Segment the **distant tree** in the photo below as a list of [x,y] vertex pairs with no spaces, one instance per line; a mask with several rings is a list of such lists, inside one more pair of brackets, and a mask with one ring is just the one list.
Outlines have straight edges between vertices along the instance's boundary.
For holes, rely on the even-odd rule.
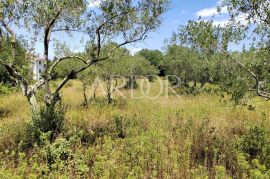
[[[124,70],[122,65],[121,63],[125,58],[129,58],[129,52],[127,49],[123,48],[119,48],[110,56],[110,60],[104,61],[100,63],[96,66],[97,72],[98,70],[97,76],[104,81],[106,88],[106,94],[108,103],[112,103],[112,96],[118,86],[119,75],[121,75],[123,70]],[[118,46],[118,44],[116,43],[111,43],[106,46],[101,53],[107,54],[110,49]]]
[[83,88],[82,87],[83,91],[84,102],[83,104],[86,108],[88,105],[88,98],[86,92],[88,86],[94,85],[93,88],[94,86],[94,98],[97,96],[95,95],[97,87],[98,87],[97,84],[95,84],[95,80],[97,76],[98,72],[96,68],[92,68],[91,70],[89,69],[86,70],[81,73],[77,76],[77,80],[78,79],[82,82]]
[[[151,75],[157,75],[158,71],[156,67],[152,66],[149,61],[147,61],[144,57],[137,55],[131,56],[129,51],[124,48],[118,48],[115,52],[110,58],[110,60],[99,63],[96,67],[98,72],[98,76],[105,82],[107,95],[108,103],[112,103],[112,95],[118,87],[120,81],[122,85],[124,80],[126,80],[125,88],[130,89],[137,87],[136,79],[140,76],[141,77]],[[109,49],[113,46],[119,45],[115,43],[110,43],[107,48],[105,48],[103,53],[107,53],[105,49]]]
[[163,56],[162,52],[158,50],[152,50],[144,49],[140,51],[136,54],[139,55],[143,57],[151,63],[151,65],[152,65],[159,69],[160,72],[159,73],[160,75],[164,75],[163,68],[162,70],[161,63]]
[[[219,74],[220,79],[225,79],[228,81],[229,78],[230,83],[224,83],[224,81],[220,81],[220,85],[224,87],[225,90],[233,94],[233,98],[237,101],[244,97],[247,92],[253,90],[260,96],[269,99],[269,95],[266,83],[267,83],[269,77],[259,75],[264,72],[257,73],[254,68],[256,67],[253,65],[260,61],[264,61],[264,63],[260,63],[260,69],[257,68],[257,71],[267,71],[267,60],[268,59],[259,57],[260,51],[265,52],[264,48],[257,48],[251,49],[248,53],[246,52],[239,56],[237,53],[233,53],[229,52],[228,47],[230,43],[236,43],[240,41],[245,37],[245,33],[246,27],[236,25],[233,21],[226,27],[218,27],[213,25],[213,21],[204,21],[201,20],[197,21],[190,21],[186,26],[182,26],[178,34],[176,34],[176,38],[181,42],[186,45],[191,47],[198,51],[198,53],[204,56],[204,60],[209,66],[216,67],[220,67],[223,62],[222,69],[218,68],[220,71],[212,72],[215,74]],[[227,67],[231,67],[230,63],[237,64],[238,69],[233,68],[229,69]],[[218,57],[219,61],[213,60],[213,57]],[[229,72],[225,75],[221,70]],[[257,57],[252,60],[248,60],[255,56]],[[265,70],[262,69],[266,68]]]
[[138,78],[143,77],[150,79],[148,78],[154,78],[152,77],[158,75],[159,71],[158,70],[155,66],[151,65],[151,63],[143,57],[138,55],[134,55],[136,56],[131,56],[128,58],[122,59],[124,60],[120,62],[122,69],[120,74],[127,79],[127,82],[125,88],[128,89],[133,89],[137,88],[138,85],[136,81],[137,81]]
[[164,57],[163,66],[166,75],[173,75],[179,77],[181,81],[176,81],[179,79],[173,78],[169,78],[170,82],[174,85],[178,84],[179,83],[183,86],[189,88],[190,86],[190,82],[193,82],[193,87],[196,87],[198,81],[199,82],[200,82],[202,88],[205,84],[205,83],[209,81],[209,74],[206,74],[208,70],[205,70],[205,62],[201,60],[199,54],[194,50],[190,48],[181,46],[174,44],[169,46],[168,45],[166,53]]

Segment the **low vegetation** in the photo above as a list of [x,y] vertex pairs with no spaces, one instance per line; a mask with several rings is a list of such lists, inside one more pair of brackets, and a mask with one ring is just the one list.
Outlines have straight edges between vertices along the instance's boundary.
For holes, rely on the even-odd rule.
[[[56,139],[52,140],[50,132],[42,132],[31,148],[26,148],[29,141],[36,138],[29,138],[29,125],[32,126],[30,111],[25,103],[25,99],[18,93],[6,96],[1,98],[0,108],[11,111],[1,119],[1,146],[1,178],[26,177],[24,178],[49,177],[78,178],[82,177],[113,178],[194,178],[198,177],[203,178],[229,178],[233,176],[239,178],[249,177],[254,178],[269,178],[269,137],[269,102],[256,98],[251,99],[247,102],[255,108],[251,110],[248,106],[237,106],[227,97],[222,98],[218,95],[204,92],[196,96],[187,94],[177,97],[173,94],[152,100],[146,99],[123,99],[119,96],[115,96],[115,103],[107,104],[105,97],[99,88],[97,99],[89,101],[89,107],[83,107],[82,84],[78,81],[73,81],[62,91],[66,97],[63,101],[66,111],[64,127]],[[155,81],[151,92],[154,96],[159,87],[159,83]],[[92,96],[91,88],[88,88],[87,95]],[[139,88],[135,92],[137,96],[141,95]],[[130,90],[121,90],[125,94],[129,94]],[[16,100],[18,105],[10,105]]]

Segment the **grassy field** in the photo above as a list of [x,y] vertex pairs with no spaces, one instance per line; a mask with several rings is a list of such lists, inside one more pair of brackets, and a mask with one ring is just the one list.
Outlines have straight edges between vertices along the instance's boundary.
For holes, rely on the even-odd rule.
[[[62,92],[66,109],[64,130],[54,142],[44,141],[43,145],[34,147],[26,151],[21,151],[19,146],[24,134],[25,127],[30,119],[30,111],[24,97],[18,93],[0,97],[0,146],[1,154],[0,178],[123,178],[254,178],[269,178],[269,171],[267,171],[269,146],[268,133],[270,118],[270,103],[259,98],[249,99],[248,104],[252,105],[252,109],[247,106],[234,106],[232,102],[213,93],[201,93],[197,95],[184,95],[177,97],[171,94],[167,97],[164,92],[159,98],[153,99],[140,98],[134,99],[129,98],[123,99],[120,95],[116,95],[114,103],[109,105],[103,99],[102,90],[98,89],[98,100],[89,99],[89,107],[83,107],[82,84],[77,81],[72,81]],[[159,83],[155,81],[150,95],[154,96],[159,93]],[[131,90],[120,90],[126,96],[130,96]],[[93,97],[90,86],[87,92],[88,98]],[[135,92],[135,96],[141,96],[138,88]]]

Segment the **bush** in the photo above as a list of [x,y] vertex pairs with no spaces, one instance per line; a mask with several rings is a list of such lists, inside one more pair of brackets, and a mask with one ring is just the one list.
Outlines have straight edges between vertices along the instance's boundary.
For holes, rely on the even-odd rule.
[[59,105],[60,106],[54,107],[56,108],[51,107],[47,107],[41,108],[40,113],[38,114],[34,114],[32,118],[32,121],[28,124],[26,128],[25,135],[22,139],[20,145],[21,148],[24,149],[31,147],[35,144],[35,143],[40,144],[40,137],[42,133],[50,133],[50,140],[54,140],[62,130],[64,126],[64,116],[65,112],[63,107]]
[[16,88],[13,87],[7,84],[0,83],[0,95],[7,95],[12,94],[15,90],[16,92]]
[[63,128],[64,122],[64,116],[65,112],[63,108],[60,106],[56,106],[58,107],[49,107],[43,108],[41,109],[40,114],[37,114],[33,116],[33,126],[36,130],[42,132],[40,133],[45,133],[51,131],[52,133],[52,135],[56,135],[60,133]]
[[267,167],[267,169],[270,169],[270,150],[269,131],[266,130],[265,126],[261,125],[257,125],[255,126],[250,128],[248,132],[241,138],[240,147],[241,151],[247,156],[248,161],[253,161],[254,159],[258,159],[260,163],[261,163]]

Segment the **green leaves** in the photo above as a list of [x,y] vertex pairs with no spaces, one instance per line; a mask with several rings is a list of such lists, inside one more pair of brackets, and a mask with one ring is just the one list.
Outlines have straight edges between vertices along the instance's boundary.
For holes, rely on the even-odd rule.
[[179,32],[178,37],[181,43],[192,47],[196,50],[201,53],[205,53],[207,56],[211,55],[217,50],[218,44],[219,41],[217,28],[214,27],[212,21],[204,21],[200,19],[198,20],[200,21],[189,21],[187,25],[186,26],[182,26],[179,28]]

